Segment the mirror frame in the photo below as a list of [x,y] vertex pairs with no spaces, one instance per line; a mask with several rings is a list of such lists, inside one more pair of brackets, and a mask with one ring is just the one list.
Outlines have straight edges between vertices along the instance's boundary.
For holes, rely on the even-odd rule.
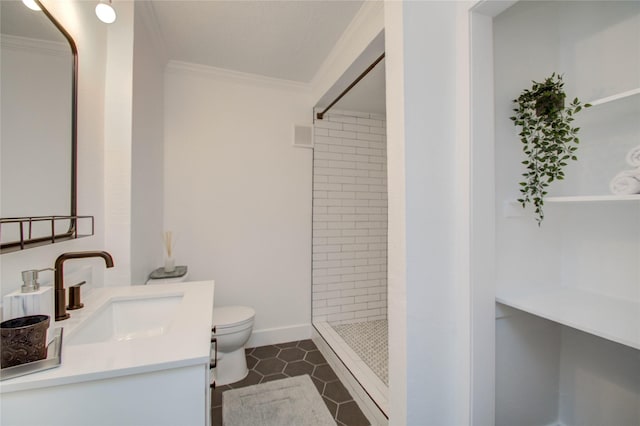
[[[66,39],[71,50],[72,58],[71,113],[71,147],[70,212],[69,216],[63,217],[59,217],[60,219],[69,220],[69,228],[66,232],[57,234],[52,231],[52,235],[42,237],[30,238],[0,244],[0,254],[11,252],[67,240],[77,238],[77,130],[78,78],[78,52],[76,44],[71,35],[39,0],[35,0],[41,10],[49,20]],[[54,221],[54,216],[48,216],[44,217],[22,218],[9,218],[12,220],[21,221],[20,226],[22,230],[23,222],[28,222],[42,220],[49,220]]]

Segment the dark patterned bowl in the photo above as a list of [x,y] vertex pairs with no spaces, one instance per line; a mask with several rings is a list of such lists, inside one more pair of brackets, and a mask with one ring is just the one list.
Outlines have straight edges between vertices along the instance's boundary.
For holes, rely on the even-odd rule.
[[46,358],[47,353],[46,342],[46,336],[50,321],[49,315],[31,315],[12,319],[0,323],[0,333],[1,363],[0,367],[4,368],[40,360]]

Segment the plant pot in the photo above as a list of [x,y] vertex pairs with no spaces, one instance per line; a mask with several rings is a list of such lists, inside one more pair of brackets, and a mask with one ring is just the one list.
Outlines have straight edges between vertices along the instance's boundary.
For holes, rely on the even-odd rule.
[[566,94],[552,90],[545,89],[536,93],[536,102],[535,106],[536,110],[536,115],[539,117],[544,117],[548,120],[552,120],[556,115],[564,109]]
[[5,368],[40,360],[47,357],[46,337],[50,321],[49,315],[31,315],[12,319],[0,323],[1,368]]

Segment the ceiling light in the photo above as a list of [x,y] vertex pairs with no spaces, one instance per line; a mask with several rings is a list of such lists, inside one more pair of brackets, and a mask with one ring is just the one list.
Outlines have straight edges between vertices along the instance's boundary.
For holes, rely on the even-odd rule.
[[96,7],[95,10],[97,17],[103,22],[108,24],[113,23],[116,19],[116,13],[111,4],[111,0],[101,0]]
[[23,4],[29,8],[30,9],[36,11],[40,11],[41,9],[37,3],[33,0],[22,0]]

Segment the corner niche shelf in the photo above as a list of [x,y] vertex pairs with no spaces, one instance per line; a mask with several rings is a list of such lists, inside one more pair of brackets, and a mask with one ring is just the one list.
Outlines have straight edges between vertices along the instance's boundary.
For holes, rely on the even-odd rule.
[[[13,241],[0,242],[0,254],[4,253],[8,253],[34,247],[85,237],[93,236],[95,232],[95,225],[94,216],[54,216],[40,216],[0,218],[0,236],[3,236],[7,227],[13,226],[17,239]],[[65,232],[56,231],[56,224],[62,224],[69,228]],[[47,232],[43,229],[35,230],[34,228],[36,224],[43,224],[47,228]],[[86,232],[80,234],[78,230],[81,226]],[[3,224],[5,227],[3,231]]]
[[[523,284],[513,286],[509,285],[496,289],[496,301],[511,307],[605,339],[640,350],[640,301],[621,299],[558,284]],[[631,203],[635,207],[640,200],[640,194],[628,195],[605,195],[550,196],[545,198],[545,204],[598,203],[606,204]],[[640,87],[588,102],[594,107],[640,95]],[[522,216],[520,205],[516,200],[511,199],[504,202],[503,217],[515,217]]]
[[513,289],[497,289],[495,301],[538,316],[636,349],[640,349],[640,303],[621,299],[616,299],[603,295],[561,286],[542,286],[536,287]]
[[[631,201],[640,201],[640,194],[635,194],[633,195],[597,195],[575,196],[553,196],[545,198],[545,202],[552,203],[564,203],[587,202],[608,202]],[[630,90],[618,93],[588,102],[593,107],[632,97],[640,94],[640,88],[636,88]],[[640,98],[638,104],[640,107]]]
[[607,97],[596,99],[587,103],[591,104],[593,106],[597,106],[632,96],[640,94],[640,88],[636,88],[628,91],[618,93]]
[[[568,196],[554,196],[545,198],[545,203],[550,204],[592,203],[609,203],[632,202],[640,202],[640,194],[635,194],[631,195],[590,195]],[[520,217],[524,216],[524,211],[518,201],[514,199],[510,199],[503,202],[502,216],[506,218]]]

